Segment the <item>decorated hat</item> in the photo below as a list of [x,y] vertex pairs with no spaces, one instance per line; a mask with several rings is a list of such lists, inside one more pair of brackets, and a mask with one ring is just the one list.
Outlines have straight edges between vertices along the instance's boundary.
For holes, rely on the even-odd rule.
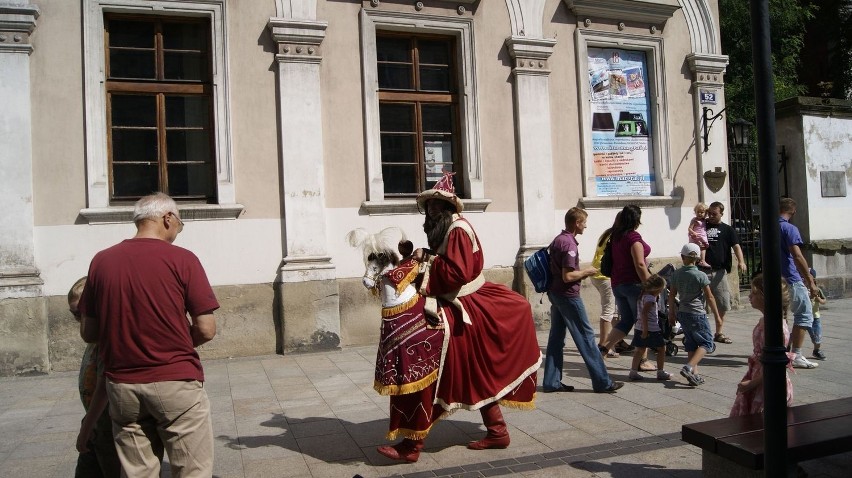
[[464,206],[462,202],[455,193],[452,176],[456,173],[453,172],[444,172],[442,178],[434,185],[432,189],[426,190],[418,194],[416,200],[419,207],[425,210],[427,200],[437,199],[452,203],[458,213],[462,212]]

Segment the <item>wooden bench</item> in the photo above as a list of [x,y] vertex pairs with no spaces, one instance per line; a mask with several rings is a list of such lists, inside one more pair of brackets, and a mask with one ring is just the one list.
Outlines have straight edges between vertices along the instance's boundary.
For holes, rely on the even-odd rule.
[[[762,413],[744,416],[719,419],[682,426],[682,440],[702,449],[702,467],[705,477],[714,476],[744,477],[761,476],[764,465],[764,438]],[[787,409],[787,450],[785,456],[788,464],[793,465],[801,461],[819,458],[845,452],[852,451],[852,397],[796,406]]]

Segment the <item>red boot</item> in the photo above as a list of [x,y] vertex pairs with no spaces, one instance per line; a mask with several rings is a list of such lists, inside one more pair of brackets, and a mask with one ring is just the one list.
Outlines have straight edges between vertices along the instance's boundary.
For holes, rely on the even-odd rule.
[[391,459],[413,463],[418,461],[421,449],[423,448],[423,440],[412,440],[406,438],[397,444],[392,446],[381,446],[377,448],[378,453]]
[[510,443],[510,439],[505,421],[502,415],[499,405],[495,402],[480,409],[483,420],[487,430],[487,434],[485,438],[481,440],[471,442],[466,446],[470,449],[478,450],[489,449],[503,449],[508,447]]

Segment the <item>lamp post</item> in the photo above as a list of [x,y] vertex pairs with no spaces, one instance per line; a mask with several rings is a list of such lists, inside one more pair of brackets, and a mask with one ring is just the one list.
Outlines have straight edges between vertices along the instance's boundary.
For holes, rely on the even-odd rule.
[[764,381],[764,472],[766,477],[787,477],[787,462],[786,369],[787,359],[782,326],[781,287],[780,230],[777,221],[779,216],[778,171],[777,172],[774,91],[770,35],[769,0],[751,0],[751,39],[753,64],[760,181],[761,241],[762,249],[770,252],[763,257],[765,342],[761,359],[764,365],[763,375]]

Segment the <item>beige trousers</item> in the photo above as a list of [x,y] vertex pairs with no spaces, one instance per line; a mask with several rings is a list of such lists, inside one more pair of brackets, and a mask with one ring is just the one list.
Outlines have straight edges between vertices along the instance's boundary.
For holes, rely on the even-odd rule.
[[156,478],[160,476],[160,462],[157,451],[165,449],[169,459],[172,478],[212,477],[214,444],[209,400],[201,382],[195,381],[170,381],[141,384],[115,383],[107,380],[107,391],[116,447],[122,466],[122,476],[137,478]]

